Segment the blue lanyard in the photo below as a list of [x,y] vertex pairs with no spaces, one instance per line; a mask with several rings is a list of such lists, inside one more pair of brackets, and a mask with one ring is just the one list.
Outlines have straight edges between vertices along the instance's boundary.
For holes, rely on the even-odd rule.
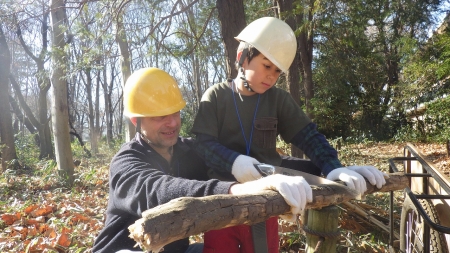
[[254,114],[251,128],[250,137],[248,141],[247,140],[240,116],[239,113],[238,109],[234,92],[235,85],[233,79],[231,90],[232,88],[233,97],[236,113],[237,114],[243,137],[246,144],[246,155],[249,155],[250,153],[251,146],[255,120],[259,104],[260,98],[260,94],[258,94],[258,98]]

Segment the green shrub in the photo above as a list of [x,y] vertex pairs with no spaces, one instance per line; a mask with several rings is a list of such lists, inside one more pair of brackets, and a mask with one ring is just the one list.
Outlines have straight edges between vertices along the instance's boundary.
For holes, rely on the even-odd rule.
[[16,151],[18,158],[22,165],[32,167],[39,161],[39,146],[37,146],[35,142],[35,138],[33,134],[24,134],[20,132],[14,136],[15,141],[15,145]]
[[448,95],[447,97],[431,102],[426,105],[426,111],[418,120],[410,122],[399,130],[393,138],[396,141],[410,141],[415,142],[419,141],[424,142],[436,142],[441,143],[450,139],[450,98]]

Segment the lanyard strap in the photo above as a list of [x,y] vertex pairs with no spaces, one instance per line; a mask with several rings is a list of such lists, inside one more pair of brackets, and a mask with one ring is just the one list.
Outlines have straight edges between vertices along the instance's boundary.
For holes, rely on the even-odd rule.
[[[265,221],[258,223],[251,226],[252,236],[254,247],[254,253],[267,253],[268,249],[266,235],[266,226]],[[242,134],[244,138],[246,145],[246,155],[250,155],[250,151],[253,133],[254,128],[254,124],[259,104],[260,98],[260,94],[258,94],[258,98],[252,122],[250,137],[248,141],[247,141],[241,119],[239,113],[234,92],[234,79],[232,85],[232,90],[235,107],[241,129]]]
[[258,94],[258,98],[253,118],[252,123],[249,140],[247,140],[245,133],[240,116],[238,109],[234,92],[235,84],[233,79],[231,88],[232,90],[234,103],[236,112],[239,122],[241,129],[242,134],[246,145],[246,155],[249,155],[250,153],[251,146],[253,133],[254,129],[254,124],[258,108],[260,99],[260,94]]

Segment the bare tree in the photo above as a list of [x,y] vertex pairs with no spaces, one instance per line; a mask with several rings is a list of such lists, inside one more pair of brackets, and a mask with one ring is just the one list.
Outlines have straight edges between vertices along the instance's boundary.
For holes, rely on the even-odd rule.
[[234,39],[245,27],[246,25],[243,0],[217,0],[216,4],[218,11],[218,17],[220,21],[221,25],[221,30],[223,41],[225,48],[225,52],[227,59],[227,71],[228,77],[233,77],[237,76],[237,71],[235,67],[236,55],[236,50],[238,46],[238,41]]
[[313,111],[313,107],[311,103],[311,99],[314,98],[314,86],[312,72],[313,50],[313,13],[316,6],[315,0],[304,0],[303,8],[303,12],[295,17],[297,22],[297,24],[301,24],[300,27],[301,28],[300,33],[297,39],[298,43],[298,47],[300,56],[300,73],[302,77],[302,81],[304,89],[306,110],[306,114],[311,118],[314,119]]
[[3,92],[0,92],[0,146],[2,162],[1,161],[2,168],[7,168],[7,164],[12,160],[17,158],[14,142],[14,137],[12,123],[12,119],[10,111],[9,96],[9,82],[8,77],[10,73],[10,54],[9,50],[3,30],[2,26],[4,25],[0,21],[0,66],[2,66],[0,69],[0,88]]
[[[16,28],[18,37],[21,45],[26,53],[36,64],[37,68],[36,77],[39,89],[38,106],[38,120],[36,120],[31,110],[25,110],[28,118],[30,118],[32,123],[39,132],[39,141],[40,153],[39,158],[54,158],[54,155],[49,123],[47,101],[47,94],[51,86],[50,79],[47,74],[44,67],[46,62],[48,41],[47,37],[48,27],[48,10],[44,8],[44,12],[42,18],[41,34],[42,38],[42,46],[38,56],[34,55],[25,42],[22,35],[22,30],[16,18]],[[24,99],[19,99],[22,108],[28,107]],[[14,87],[15,93],[19,96],[20,90],[16,84]],[[14,83],[16,81],[10,80]]]
[[[122,87],[124,87],[126,81],[131,74],[131,55],[129,49],[128,42],[126,37],[125,28],[123,22],[123,13],[122,11],[117,15],[116,24],[115,22],[116,28],[116,41],[119,47],[121,57],[120,61],[121,61]],[[125,140],[128,141],[134,138],[135,133],[135,129],[133,124],[131,123],[130,119],[126,118],[125,132]]]
[[226,58],[223,53],[224,51],[221,46],[222,40],[220,34],[220,24],[214,17],[217,13],[216,1],[214,0],[208,3],[204,1],[203,5],[210,4],[203,9],[191,8],[186,10],[183,15],[176,16],[174,20],[177,24],[176,29],[178,36],[179,43],[186,46],[182,49],[172,48],[170,52],[182,52],[180,54],[187,56],[180,59],[178,63],[183,74],[178,77],[180,84],[184,87],[183,92],[184,97],[190,102],[184,110],[185,115],[195,115],[200,104],[201,98],[204,92],[210,85],[220,81],[224,81],[228,74],[224,71],[226,64]]
[[[28,129],[31,134],[35,134],[37,130],[36,130],[34,126],[28,118],[24,115],[23,114],[14,98],[10,95],[9,96],[9,100],[11,107],[19,122],[23,123],[27,129]],[[39,140],[36,142],[39,143]],[[37,138],[39,138],[38,135]]]
[[53,91],[52,96],[53,100],[52,113],[52,120],[56,158],[59,174],[64,183],[68,185],[72,185],[74,181],[74,167],[72,151],[70,146],[69,123],[67,92],[67,87],[65,55],[64,48],[66,44],[65,40],[63,27],[66,23],[65,4],[64,0],[51,0],[51,11],[52,43],[53,47],[52,58],[52,65],[53,69],[51,77],[51,81],[53,86]]
[[[92,155],[96,155],[98,152],[98,142],[99,132],[97,127],[98,123],[99,107],[99,86],[95,86],[95,81],[94,81],[96,70],[94,69],[98,68],[98,62],[99,54],[95,45],[95,39],[91,39],[97,37],[95,31],[91,31],[96,28],[91,26],[94,22],[94,18],[89,16],[90,10],[84,11],[82,15],[79,16],[79,26],[78,31],[80,31],[79,41],[78,45],[73,45],[74,59],[72,62],[76,62],[73,71],[77,72],[79,78],[84,85],[83,94],[85,94],[84,100],[87,105],[87,115],[89,130],[89,136]],[[75,82],[74,85],[78,85]]]
[[91,67],[87,67],[84,71],[85,77],[86,80],[83,80],[85,85],[86,96],[88,107],[88,113],[89,129],[90,135],[91,151],[95,156],[98,152],[97,132],[95,125],[95,120],[94,103],[92,93],[93,89],[93,85],[92,74],[91,76],[92,71]]
[[[312,23],[312,15],[315,4],[315,0],[305,1],[307,0],[302,1],[300,8],[302,11],[299,13],[292,13],[292,10],[297,9],[298,2],[291,0],[277,0],[279,17],[285,21],[294,31],[298,30],[297,43],[297,53],[287,75],[287,83],[291,94],[296,102],[300,105],[302,105],[300,100],[301,94],[300,90],[303,89],[307,115],[311,118],[313,118],[312,111],[313,109],[310,101],[314,96],[314,87],[312,77],[312,59],[313,48]],[[300,84],[304,84],[301,87]]]
[[[292,13],[292,10],[297,9],[295,5],[298,4],[291,0],[277,0],[276,2],[278,6],[278,16],[286,22],[294,31],[299,30],[299,34],[297,37],[297,52],[286,76],[286,81],[291,95],[298,105],[302,106],[301,97],[301,90],[304,90],[304,98],[306,106],[306,114],[311,118],[313,118],[313,109],[310,102],[314,95],[314,89],[312,77],[312,63],[313,39],[309,29],[312,19],[312,15],[310,10],[314,4],[314,0],[309,1],[311,2],[304,1],[302,6],[303,12],[299,14]],[[302,150],[298,149],[295,145],[291,145],[291,155],[297,157],[303,157],[304,155]],[[305,22],[305,15],[309,18],[307,22]]]
[[112,104],[112,95],[115,75],[116,75],[114,67],[113,66],[110,70],[111,78],[109,83],[108,84],[107,77],[107,65],[105,60],[103,57],[103,80],[102,85],[104,97],[105,106],[105,110],[106,132],[106,137],[107,143],[111,148],[113,141],[113,117],[114,112]]

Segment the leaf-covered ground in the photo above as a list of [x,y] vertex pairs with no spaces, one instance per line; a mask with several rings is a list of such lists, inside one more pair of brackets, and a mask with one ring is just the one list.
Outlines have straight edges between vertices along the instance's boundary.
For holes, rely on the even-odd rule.
[[[344,206],[340,206],[341,210],[341,214],[339,224],[341,231],[341,235],[338,240],[339,244],[336,252],[388,252],[389,233],[358,215],[353,211]],[[344,146],[339,150],[339,156],[344,165],[351,165],[355,164],[364,165],[373,165],[388,173],[389,168],[388,159],[396,157],[402,157],[406,143],[369,143]],[[376,193],[367,196],[365,201],[355,201],[351,203],[357,205],[366,211],[375,219],[379,220],[387,228],[389,216],[389,193]],[[446,144],[413,143],[429,162],[430,161],[449,178],[450,166],[450,159],[447,155]],[[304,234],[301,230],[299,232],[296,225],[288,225],[284,224],[283,229],[288,232],[282,234],[280,242],[281,248],[286,252],[304,252],[305,245],[304,244],[305,239]],[[400,216],[403,199],[403,191],[395,192],[394,201],[395,232],[399,232]],[[401,170],[404,168],[400,165],[396,165]]]
[[[0,177],[0,252],[90,252],[95,237],[103,225],[105,208],[107,203],[108,179],[108,167],[110,158],[114,151],[104,151],[98,158],[75,157],[81,162],[76,168],[76,182],[74,187],[70,189],[62,187],[56,180],[57,171],[54,162],[42,161],[19,170],[5,170]],[[350,213],[344,211],[340,223],[342,230],[338,252],[386,252],[388,236],[374,226],[349,216]],[[393,157],[402,156],[405,144],[370,143],[355,145],[344,145],[339,151],[340,158],[345,165],[356,164],[365,164],[374,165],[387,172],[388,168],[387,160]],[[446,153],[445,144],[414,144],[441,170],[448,176],[450,169],[450,160]],[[285,252],[303,252],[304,235],[298,232],[296,225],[283,226],[285,232],[281,234],[280,245]],[[385,195],[380,195],[369,197],[362,204],[376,214],[382,216],[386,214],[388,208]],[[396,198],[399,202],[403,201],[400,193]],[[397,203],[397,210],[402,204]],[[196,237],[197,241],[202,238]]]

